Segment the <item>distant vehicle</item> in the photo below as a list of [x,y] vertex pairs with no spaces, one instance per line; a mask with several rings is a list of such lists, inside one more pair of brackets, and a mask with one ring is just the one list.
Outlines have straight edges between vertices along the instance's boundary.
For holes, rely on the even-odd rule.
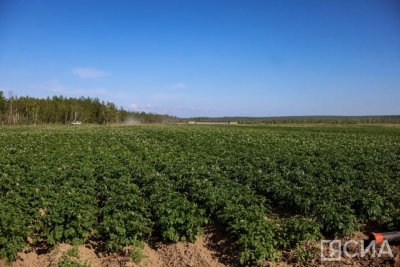
[[81,125],[82,124],[81,121],[74,121],[70,123],[73,125]]

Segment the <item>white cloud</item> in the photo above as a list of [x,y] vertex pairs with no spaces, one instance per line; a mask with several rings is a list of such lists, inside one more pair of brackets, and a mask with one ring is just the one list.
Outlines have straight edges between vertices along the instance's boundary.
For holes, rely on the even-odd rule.
[[138,109],[138,104],[134,103],[133,103],[129,105],[129,109],[133,111],[137,111]]
[[141,111],[148,112],[149,110],[149,109],[153,108],[153,105],[151,104],[140,105],[136,103],[132,103],[127,106],[128,110],[135,111]]
[[77,76],[81,78],[90,79],[97,79],[104,78],[110,76],[110,73],[102,70],[99,70],[92,68],[77,67],[72,69],[72,73]]

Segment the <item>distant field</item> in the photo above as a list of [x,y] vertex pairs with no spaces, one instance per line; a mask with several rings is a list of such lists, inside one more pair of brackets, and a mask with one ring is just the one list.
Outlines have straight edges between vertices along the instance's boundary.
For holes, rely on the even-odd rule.
[[222,226],[226,235],[232,238],[242,264],[281,259],[284,251],[302,247],[305,241],[318,240],[324,237],[347,236],[357,230],[384,229],[400,229],[400,127],[370,126],[350,126],[328,127],[307,125],[299,126],[201,126],[177,125],[171,126],[98,127],[0,127],[0,258],[15,261],[17,251],[28,251],[33,248],[49,249],[59,243],[82,243],[95,242],[107,252],[120,252],[128,245],[140,246],[140,242],[156,237],[166,242],[193,241],[206,225],[217,224]]

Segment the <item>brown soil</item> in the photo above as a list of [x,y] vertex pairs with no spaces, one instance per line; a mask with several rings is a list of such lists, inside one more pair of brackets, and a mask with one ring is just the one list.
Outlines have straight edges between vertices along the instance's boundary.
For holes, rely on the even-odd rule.
[[[218,262],[211,251],[205,245],[205,238],[201,237],[194,243],[181,242],[176,244],[161,244],[155,249],[151,248],[146,244],[143,250],[145,257],[140,264],[133,263],[127,256],[115,255],[100,256],[96,254],[94,249],[83,246],[77,247],[78,257],[65,256],[67,252],[74,247],[68,244],[60,244],[49,253],[40,255],[35,252],[23,253],[19,253],[19,259],[15,262],[11,263],[11,267],[34,267],[57,266],[66,257],[72,262],[76,262],[89,265],[93,267],[106,266],[112,267],[121,266],[130,266],[134,267],[145,266],[153,267],[170,266],[195,266],[220,267],[225,266]],[[6,263],[0,261],[0,267],[6,266]]]
[[[74,247],[68,244],[60,244],[51,251],[46,253],[31,252],[19,253],[19,259],[11,264],[12,267],[34,267],[57,266],[61,262],[66,259],[72,262],[89,265],[94,267],[105,266],[114,267],[118,266],[145,267],[168,267],[189,266],[208,267],[239,266],[237,255],[231,240],[223,233],[222,228],[214,226],[206,228],[205,235],[199,237],[195,243],[181,242],[174,244],[164,244],[160,242],[150,242],[150,244],[145,244],[143,251],[146,257],[138,264],[133,263],[128,256],[114,254],[110,255],[104,255],[101,253],[96,253],[95,249],[89,245],[81,246],[77,247],[76,251],[77,257],[71,251]],[[393,260],[387,257],[379,258],[373,258],[369,255],[363,258],[343,258],[338,262],[324,262],[320,260],[319,244],[305,244],[306,248],[316,249],[315,257],[310,261],[303,263],[296,263],[295,251],[289,251],[283,252],[282,256],[283,260],[277,263],[266,262],[263,266],[283,267],[290,266],[327,266],[331,267],[348,266],[396,266],[400,267],[400,246],[391,246],[394,257]],[[367,236],[360,232],[356,232],[351,239],[360,241],[367,239]],[[360,252],[360,247],[353,247],[349,248],[349,252]],[[0,267],[7,266],[3,261],[0,261]],[[347,240],[342,240],[343,243]]]
[[[12,267],[34,267],[57,266],[66,256],[70,261],[89,265],[93,267],[105,266],[112,267],[116,266],[149,267],[173,267],[180,266],[219,267],[228,266],[221,262],[229,262],[230,257],[225,257],[219,256],[226,250],[225,245],[231,243],[221,236],[216,237],[216,234],[213,232],[214,228],[206,229],[206,234],[197,238],[196,242],[192,243],[186,242],[181,242],[173,244],[164,244],[160,242],[155,242],[150,246],[146,243],[143,249],[145,256],[143,260],[138,264],[133,263],[128,256],[120,255],[103,255],[94,251],[96,250],[89,245],[77,247],[77,251],[78,257],[72,256],[69,252],[74,246],[67,244],[59,244],[50,252],[43,254],[39,254],[36,252],[31,252],[19,253],[19,259],[11,264]],[[0,267],[8,266],[2,261],[0,261]]]

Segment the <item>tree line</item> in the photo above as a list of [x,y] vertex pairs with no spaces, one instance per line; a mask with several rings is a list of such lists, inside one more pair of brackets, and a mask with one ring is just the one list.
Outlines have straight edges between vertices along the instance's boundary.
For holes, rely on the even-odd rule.
[[83,97],[76,98],[70,97],[56,96],[44,98],[38,98],[26,96],[19,97],[11,95],[5,98],[4,92],[0,91],[0,125],[26,125],[49,124],[69,124],[73,122],[79,121],[83,123],[106,124],[110,124],[129,123],[133,124],[138,123],[156,123],[173,122],[177,119],[172,116],[141,112],[134,112],[125,110],[122,107],[118,108],[114,103],[101,101],[97,98]]
[[369,123],[374,124],[379,123],[396,124],[400,124],[400,115],[373,115],[369,116],[293,116],[271,117],[216,117],[212,118],[208,117],[201,117],[189,118],[188,120],[192,121],[213,122],[217,121],[220,122],[225,122],[234,121],[240,124],[326,124],[367,124]]

